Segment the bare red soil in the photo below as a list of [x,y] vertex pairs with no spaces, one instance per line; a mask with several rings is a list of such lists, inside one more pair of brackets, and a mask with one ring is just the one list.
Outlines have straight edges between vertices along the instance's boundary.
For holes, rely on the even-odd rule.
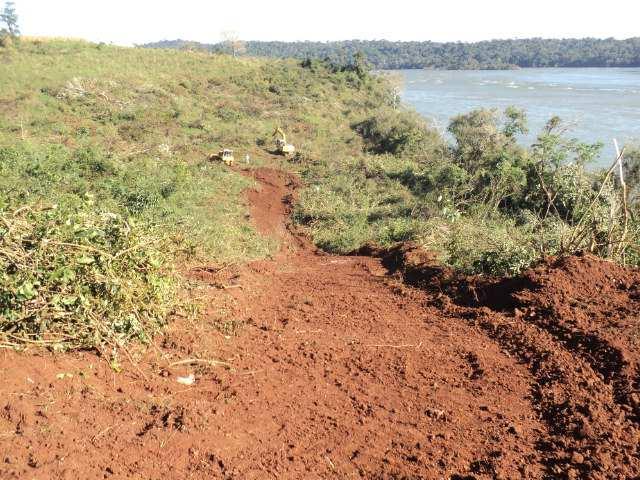
[[[262,187],[247,194],[254,222],[262,233],[278,238],[283,246],[275,258],[236,268],[207,266],[185,273],[209,308],[196,320],[178,318],[154,347],[126,354],[119,374],[101,356],[90,352],[56,355],[37,351],[20,354],[5,350],[0,356],[0,478],[265,479],[503,479],[576,478],[605,479],[640,478],[640,273],[588,256],[547,261],[517,279],[460,279],[438,266],[430,255],[409,244],[385,252],[370,248],[352,256],[340,257],[319,253],[287,222],[297,182],[287,174],[265,168],[251,173]],[[195,375],[194,385],[178,384],[177,376]]]

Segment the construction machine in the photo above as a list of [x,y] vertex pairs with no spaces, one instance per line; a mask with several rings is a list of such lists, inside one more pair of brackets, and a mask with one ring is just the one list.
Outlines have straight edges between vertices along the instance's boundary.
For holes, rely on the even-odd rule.
[[233,165],[234,161],[233,150],[227,149],[222,149],[213,158],[215,158],[229,166]]
[[272,135],[277,138],[275,139],[277,152],[283,155],[287,156],[292,155],[295,151],[295,147],[291,144],[287,143],[286,136],[282,129],[278,126]]

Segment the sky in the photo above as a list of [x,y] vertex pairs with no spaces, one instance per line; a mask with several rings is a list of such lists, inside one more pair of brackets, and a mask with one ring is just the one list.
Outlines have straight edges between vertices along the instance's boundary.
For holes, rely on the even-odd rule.
[[493,39],[543,37],[548,38],[605,37],[626,38],[639,35],[640,0],[479,0],[475,1],[449,0],[370,0],[366,1],[332,0],[283,0],[277,1],[235,0],[15,0],[23,35],[83,38],[92,41],[129,45],[175,38],[211,43],[220,41],[222,31],[236,31],[244,40],[314,40],[377,39],[423,41],[473,41]]

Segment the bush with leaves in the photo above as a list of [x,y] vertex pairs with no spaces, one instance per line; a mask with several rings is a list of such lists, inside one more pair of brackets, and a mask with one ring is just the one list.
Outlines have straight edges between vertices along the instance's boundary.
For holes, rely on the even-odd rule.
[[531,240],[531,229],[526,227],[517,227],[514,220],[506,217],[491,219],[485,219],[469,216],[464,216],[451,220],[446,225],[446,238],[442,245],[441,256],[447,264],[464,273],[475,274],[506,275],[515,275],[528,266],[540,256],[535,244]]
[[438,133],[432,129],[414,113],[402,111],[398,112],[389,109],[380,111],[368,118],[353,125],[354,130],[363,137],[370,152],[378,154],[388,153],[394,155],[426,155],[442,146],[442,140]]
[[554,117],[548,123],[531,150],[531,166],[528,177],[524,206],[536,214],[542,223],[550,218],[560,219],[569,230],[561,240],[560,253],[571,253],[577,250],[587,250],[605,257],[614,258],[624,258],[626,230],[627,229],[621,191],[616,184],[613,167],[606,171],[589,169],[589,165],[597,158],[602,147],[601,143],[587,144],[566,137],[566,128],[558,117]]
[[523,111],[510,107],[501,115],[495,110],[475,110],[467,114],[457,116],[451,122],[448,129],[455,139],[455,145],[452,149],[453,163],[467,173],[466,189],[457,191],[458,196],[451,200],[460,206],[481,205],[492,212],[501,208],[518,208],[513,204],[519,204],[526,181],[526,174],[530,160],[527,151],[517,144],[517,135],[527,132],[526,117]]

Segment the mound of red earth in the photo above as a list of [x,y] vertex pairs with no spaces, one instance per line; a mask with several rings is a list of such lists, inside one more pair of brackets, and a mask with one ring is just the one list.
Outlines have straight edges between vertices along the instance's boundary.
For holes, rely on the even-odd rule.
[[[93,352],[54,355],[41,351],[0,353],[0,478],[335,479],[531,479],[550,478],[619,479],[640,477],[638,336],[640,332],[640,273],[587,255],[548,261],[514,279],[457,278],[431,255],[408,243],[386,251],[369,247],[351,256],[331,256],[316,251],[287,220],[299,182],[287,174],[266,168],[249,172],[261,185],[246,195],[257,229],[280,240],[282,247],[275,258],[241,266],[206,265],[184,273],[207,306],[199,319],[177,318],[154,346],[122,354],[122,372]],[[196,382],[188,386],[176,380],[193,374]]]
[[473,316],[486,332],[512,354],[525,361],[536,380],[534,397],[551,434],[548,445],[551,472],[559,476],[564,474],[571,478],[638,478],[640,466],[640,272],[620,266],[591,255],[581,255],[558,259],[549,259],[520,277],[488,283],[470,282],[478,304],[486,307],[483,311],[473,310]]

